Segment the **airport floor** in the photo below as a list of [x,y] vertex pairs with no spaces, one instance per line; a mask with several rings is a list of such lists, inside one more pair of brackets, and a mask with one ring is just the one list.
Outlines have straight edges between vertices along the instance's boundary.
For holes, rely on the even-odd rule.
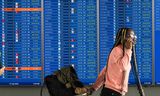
[[[10,86],[12,87],[5,86],[7,87],[0,86],[0,96],[40,96],[40,87],[23,87],[25,86],[19,87],[21,86],[17,87]],[[144,87],[144,90],[146,94],[146,96],[160,96],[160,86],[153,86],[151,87]],[[129,92],[125,95],[128,96],[140,96],[138,93],[137,88],[135,87],[129,87]],[[49,95],[46,88],[44,88],[43,92],[43,96],[49,96]],[[101,90],[99,90],[95,92],[94,91],[93,95],[90,96],[99,96],[99,94]],[[76,95],[79,96],[83,96],[81,95]]]

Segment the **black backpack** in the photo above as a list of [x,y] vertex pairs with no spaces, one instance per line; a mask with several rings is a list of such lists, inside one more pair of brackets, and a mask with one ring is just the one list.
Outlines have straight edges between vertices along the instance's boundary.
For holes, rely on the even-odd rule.
[[75,70],[72,66],[66,66],[68,67],[64,67],[59,70],[54,72],[53,74],[46,76],[44,81],[47,87],[48,91],[50,95],[51,96],[72,96],[76,95],[75,92],[75,88],[78,87],[84,87],[83,83],[80,81]]

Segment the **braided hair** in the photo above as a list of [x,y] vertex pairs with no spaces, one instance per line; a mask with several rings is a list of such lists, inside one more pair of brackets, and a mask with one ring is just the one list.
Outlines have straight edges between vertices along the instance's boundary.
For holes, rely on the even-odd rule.
[[113,48],[119,45],[120,44],[122,44],[123,48],[123,55],[124,57],[124,52],[126,40],[127,33],[128,34],[132,31],[134,31],[130,28],[120,28],[117,33],[116,36],[115,40],[115,44],[114,44]]

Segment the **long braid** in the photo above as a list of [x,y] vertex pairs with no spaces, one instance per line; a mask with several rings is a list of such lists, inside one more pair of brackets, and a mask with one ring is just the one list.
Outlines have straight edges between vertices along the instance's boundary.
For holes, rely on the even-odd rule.
[[113,47],[116,47],[121,41],[121,34],[122,28],[120,29],[119,30],[116,36],[115,43]]
[[123,57],[125,53],[125,42],[126,34],[128,30],[128,28],[120,28],[117,34],[116,35],[115,43],[112,49],[117,46],[121,43],[123,47]]
[[123,36],[122,40],[123,44],[122,42],[123,48],[123,57],[125,53],[125,41],[126,33],[127,29],[125,28],[124,27],[123,35],[121,36]]

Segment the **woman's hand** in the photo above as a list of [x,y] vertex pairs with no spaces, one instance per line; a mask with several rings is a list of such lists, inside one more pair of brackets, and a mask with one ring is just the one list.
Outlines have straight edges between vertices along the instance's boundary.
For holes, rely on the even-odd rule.
[[87,96],[92,94],[95,90],[91,87],[85,86],[87,87],[81,87],[83,88],[78,87],[75,89],[75,93],[79,95],[82,94],[88,95]]
[[0,70],[0,75],[2,75],[4,73],[5,67],[2,67]]
[[75,89],[75,93],[78,95],[82,94],[87,93],[87,88],[83,87],[82,88],[78,87]]
[[122,96],[125,96],[126,92],[124,91],[122,91]]
[[91,87],[87,89],[87,95],[91,95],[95,90],[95,89]]

